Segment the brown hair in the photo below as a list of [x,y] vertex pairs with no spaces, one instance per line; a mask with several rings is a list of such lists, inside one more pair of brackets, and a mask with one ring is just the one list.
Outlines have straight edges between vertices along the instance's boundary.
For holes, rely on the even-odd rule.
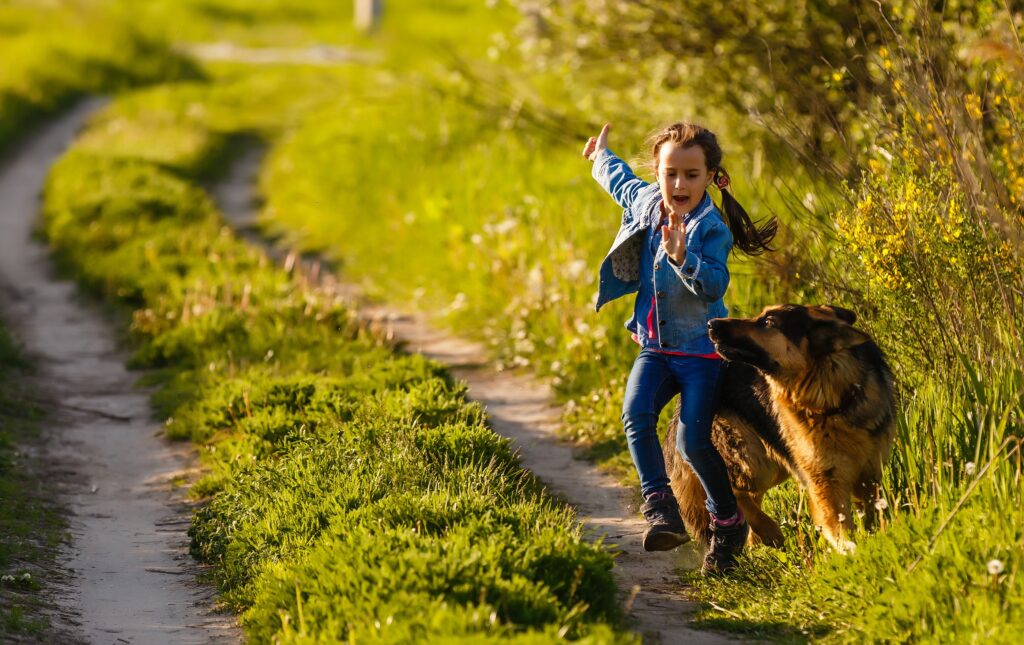
[[762,223],[755,224],[747,213],[732,195],[729,189],[729,176],[721,165],[722,151],[714,133],[700,125],[684,122],[676,122],[654,133],[648,140],[648,148],[651,152],[651,164],[656,174],[661,146],[668,142],[672,142],[683,147],[699,146],[704,152],[708,171],[712,173],[715,185],[720,188],[722,195],[722,207],[726,222],[734,238],[734,245],[749,255],[758,255],[767,250],[773,250],[770,245],[777,232],[778,223],[776,218],[772,216]]

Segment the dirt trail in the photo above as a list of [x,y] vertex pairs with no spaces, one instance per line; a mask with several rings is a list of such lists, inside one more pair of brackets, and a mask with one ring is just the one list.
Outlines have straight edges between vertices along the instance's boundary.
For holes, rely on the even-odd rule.
[[641,537],[646,525],[631,500],[631,492],[588,462],[576,458],[573,447],[556,436],[560,412],[547,385],[529,376],[496,371],[487,361],[488,351],[482,344],[459,338],[431,326],[423,316],[364,302],[355,287],[338,281],[315,260],[297,260],[285,250],[271,247],[254,229],[257,208],[254,188],[263,152],[254,145],[237,158],[223,181],[213,188],[214,197],[228,220],[247,240],[259,244],[288,266],[295,263],[313,279],[326,282],[358,303],[360,315],[411,351],[420,353],[450,366],[453,376],[467,382],[470,398],[485,405],[493,429],[514,441],[524,467],[536,474],[554,493],[574,505],[592,537],[606,536],[606,542],[618,545],[615,573],[637,631],[650,641],[668,643],[722,643],[734,641],[720,634],[691,628],[688,624],[697,605],[684,596],[674,569],[699,567],[700,555],[692,544],[672,552],[646,553],[641,548]]
[[171,482],[192,465],[190,445],[169,443],[161,437],[161,425],[152,420],[147,391],[134,387],[138,375],[124,369],[127,353],[119,348],[111,322],[95,304],[80,300],[73,283],[55,278],[45,245],[30,239],[38,210],[38,196],[49,168],[100,102],[84,102],[39,133],[0,164],[0,272],[5,316],[37,367],[36,388],[55,403],[45,427],[46,455],[55,477],[59,476],[65,504],[72,512],[70,522],[73,541],[63,557],[72,574],[69,588],[58,591],[60,604],[68,609],[58,619],[89,643],[190,643],[237,642],[240,638],[233,616],[211,613],[212,590],[195,582],[196,566],[187,553],[188,510],[181,491],[172,490]]

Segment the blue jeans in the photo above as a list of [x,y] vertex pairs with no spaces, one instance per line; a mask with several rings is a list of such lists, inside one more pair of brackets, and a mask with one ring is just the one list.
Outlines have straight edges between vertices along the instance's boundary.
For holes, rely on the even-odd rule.
[[645,496],[653,492],[670,489],[657,426],[658,417],[663,407],[679,393],[682,401],[675,447],[692,468],[707,493],[707,509],[717,517],[728,518],[735,514],[737,506],[723,459],[711,441],[711,428],[718,397],[722,361],[694,356],[676,356],[643,349],[636,358],[627,383],[622,418],[629,448],[640,479],[642,492]]

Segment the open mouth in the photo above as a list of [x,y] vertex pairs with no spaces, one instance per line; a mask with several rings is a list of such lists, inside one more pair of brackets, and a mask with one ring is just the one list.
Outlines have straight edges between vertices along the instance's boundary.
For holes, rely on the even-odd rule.
[[673,195],[672,198],[672,202],[677,205],[681,205],[686,204],[689,200],[689,196]]

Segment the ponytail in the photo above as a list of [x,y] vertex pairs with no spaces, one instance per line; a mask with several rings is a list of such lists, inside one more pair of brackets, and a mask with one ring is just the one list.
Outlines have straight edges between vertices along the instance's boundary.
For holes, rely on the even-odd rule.
[[773,216],[763,223],[755,224],[744,209],[732,195],[729,189],[731,182],[730,177],[723,167],[719,166],[714,170],[713,181],[722,193],[722,208],[728,226],[734,238],[734,245],[748,255],[754,256],[759,255],[766,251],[774,251],[770,245],[777,232],[778,224],[777,218]]

